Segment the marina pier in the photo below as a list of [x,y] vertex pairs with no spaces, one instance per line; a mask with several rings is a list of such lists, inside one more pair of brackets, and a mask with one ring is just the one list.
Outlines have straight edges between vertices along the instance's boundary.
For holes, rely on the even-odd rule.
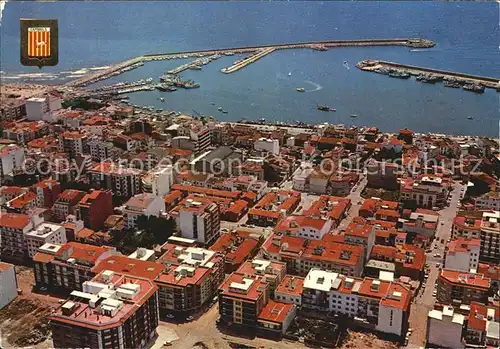
[[395,77],[407,78],[410,76],[416,76],[418,81],[433,83],[443,81],[446,87],[458,88],[462,87],[466,90],[477,92],[483,92],[485,87],[495,89],[500,92],[500,78],[479,76],[470,74],[449,71],[390,62],[378,60],[365,60],[360,62],[356,65],[359,69]]
[[231,66],[227,68],[222,68],[221,71],[222,72],[227,74],[232,73],[238,70],[243,68],[248,65],[269,54],[273,52],[275,50],[274,46],[269,48],[263,49],[263,50],[253,55],[236,62]]
[[[375,46],[403,46],[417,48],[429,48],[435,46],[435,43],[429,40],[417,38],[413,39],[408,38],[404,39],[386,39],[364,40],[347,40],[325,41],[318,41],[278,44],[216,49],[152,54],[148,54],[132,58],[114,65],[107,69],[91,73],[83,77],[68,82],[63,86],[72,87],[83,87],[141,66],[150,61],[186,58],[198,58],[215,55],[234,54],[257,53],[264,51],[268,54],[275,50],[306,48],[323,51],[329,48],[338,47]],[[236,71],[249,64],[248,62],[242,66],[229,72]],[[257,61],[260,57],[252,60]],[[271,50],[268,53],[266,49]]]

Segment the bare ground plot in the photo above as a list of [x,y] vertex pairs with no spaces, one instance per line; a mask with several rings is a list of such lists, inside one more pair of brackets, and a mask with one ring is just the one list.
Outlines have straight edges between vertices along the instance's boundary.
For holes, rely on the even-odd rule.
[[360,348],[381,349],[395,349],[400,348],[399,344],[391,341],[384,340],[371,333],[357,332],[348,329],[346,338],[344,342],[340,347],[342,349],[356,349]]
[[0,343],[4,348],[22,347],[50,348],[50,339],[51,333],[47,316],[51,314],[52,309],[59,307],[58,298],[43,294],[33,293],[32,288],[34,281],[33,272],[31,268],[16,266],[16,271],[18,287],[22,292],[16,299],[7,306],[0,310]]

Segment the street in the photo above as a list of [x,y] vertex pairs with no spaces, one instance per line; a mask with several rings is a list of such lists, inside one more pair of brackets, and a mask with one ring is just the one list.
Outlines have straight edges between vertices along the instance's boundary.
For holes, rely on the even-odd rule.
[[[440,215],[440,222],[437,228],[435,240],[431,246],[437,246],[432,252],[426,253],[426,261],[430,268],[430,272],[426,281],[414,299],[411,306],[411,310],[409,322],[409,326],[413,331],[408,342],[408,348],[425,347],[426,335],[427,317],[428,313],[433,307],[435,299],[433,295],[440,269],[437,267],[437,263],[443,264],[443,257],[447,240],[451,238],[451,233],[453,221],[457,211],[457,205],[461,197],[461,190],[466,187],[461,184],[457,183],[453,185],[453,189],[450,195],[450,205],[439,211]],[[444,239],[444,243],[440,243],[441,239]]]

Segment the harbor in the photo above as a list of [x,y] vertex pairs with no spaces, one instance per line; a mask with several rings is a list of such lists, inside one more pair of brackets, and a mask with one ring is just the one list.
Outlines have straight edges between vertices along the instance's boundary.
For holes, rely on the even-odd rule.
[[500,92],[500,80],[497,78],[480,76],[456,72],[435,69],[415,66],[377,60],[364,60],[357,63],[356,67],[364,71],[374,72],[379,74],[386,75],[393,77],[406,79],[411,76],[415,76],[417,81],[425,83],[429,83],[444,82],[444,87],[457,88],[462,88],[467,91],[478,93],[483,93],[485,88],[495,89],[498,92]]
[[[229,48],[167,53],[147,54],[132,58],[116,64],[106,69],[98,71],[92,73],[64,84],[67,87],[83,87],[121,74],[127,71],[143,66],[146,62],[164,60],[195,58],[200,58],[209,56],[220,55],[246,54],[251,53],[257,55],[262,52],[272,51],[277,50],[307,48],[317,51],[324,51],[334,47],[380,46],[401,46],[413,48],[431,48],[436,44],[429,40],[417,38],[407,38],[405,39],[387,39],[365,40],[353,40],[319,41],[303,42],[269,45],[253,46]],[[179,72],[197,65],[193,64],[183,67],[178,67]],[[233,71],[238,70],[252,62],[249,62]],[[255,62],[258,58],[253,60]]]

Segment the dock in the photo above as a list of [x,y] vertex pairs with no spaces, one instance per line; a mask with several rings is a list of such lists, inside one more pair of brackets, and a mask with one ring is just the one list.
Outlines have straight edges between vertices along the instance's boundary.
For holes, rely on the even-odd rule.
[[222,68],[221,71],[222,72],[226,74],[232,73],[247,66],[248,65],[273,52],[275,49],[274,47],[270,47],[262,50],[258,52],[251,56],[245,58],[236,62],[232,65],[231,66],[226,68]]
[[208,56],[229,54],[245,54],[250,53],[255,55],[268,49],[272,51],[277,50],[306,48],[316,50],[320,48],[346,47],[369,46],[399,46],[417,48],[429,48],[435,46],[435,43],[429,40],[417,38],[404,38],[401,39],[352,40],[320,41],[303,42],[240,47],[189,51],[181,52],[159,53],[147,54],[132,58],[122,62],[112,65],[109,69],[93,72],[85,76],[71,81],[63,85],[67,87],[83,87],[108,78],[139,67],[150,61],[166,60],[186,58],[200,58]]
[[[392,62],[377,60],[365,60],[360,62],[356,66],[361,70],[379,73],[384,73],[388,71],[392,71],[402,73],[407,73],[413,76],[430,79],[435,79],[430,82],[439,81],[444,81],[446,87],[464,87],[464,89],[471,90],[468,86],[474,86],[495,89],[500,93],[500,79],[498,78],[481,76],[469,74],[429,68],[403,64]],[[456,84],[456,86],[446,86],[450,83]],[[479,90],[473,92],[480,92]]]

